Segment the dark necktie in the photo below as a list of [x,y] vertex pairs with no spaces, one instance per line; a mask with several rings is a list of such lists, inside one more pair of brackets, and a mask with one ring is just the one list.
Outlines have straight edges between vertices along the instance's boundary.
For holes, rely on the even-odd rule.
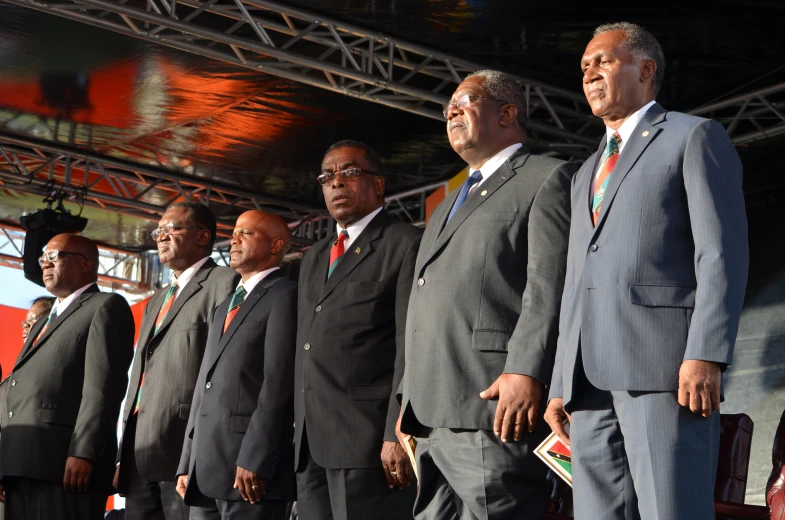
[[483,178],[481,173],[478,169],[470,175],[462,186],[458,196],[449,214],[447,221],[448,222],[465,202],[469,194],[470,189]]
[[328,272],[328,279],[332,274],[339,262],[345,251],[344,248],[344,241],[349,238],[348,231],[344,230],[343,229],[332,246],[330,254],[330,260]]
[[245,299],[246,292],[245,288],[241,285],[239,285],[233,295],[226,315],[223,328],[223,332],[225,333],[229,326],[231,322],[234,318]]
[[611,173],[614,168],[619,157],[619,145],[621,142],[621,136],[616,132],[609,138],[603,154],[601,165],[598,170],[594,188],[592,207],[592,223],[596,226]]

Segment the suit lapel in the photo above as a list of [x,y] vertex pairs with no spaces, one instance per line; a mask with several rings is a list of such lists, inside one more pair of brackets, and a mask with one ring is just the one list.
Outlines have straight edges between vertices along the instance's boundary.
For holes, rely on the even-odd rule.
[[166,293],[166,289],[159,289],[149,301],[145,310],[145,314],[147,318],[141,325],[139,338],[137,344],[137,348],[145,348],[154,335],[155,322],[157,317],[157,314],[161,307]]
[[[372,243],[380,237],[383,229],[388,221],[391,217],[383,210],[375,216],[361,233],[346,250],[340,261],[330,277],[324,284],[319,302],[323,301],[335,288],[338,284],[372,253],[373,250]],[[327,262],[322,262],[317,269],[326,277],[328,267]]]
[[231,298],[221,304],[216,312],[216,316],[213,324],[220,336],[218,343],[218,348],[211,352],[210,365],[211,370],[225,349],[231,339],[237,330],[261,299],[274,284],[284,276],[279,269],[268,275],[260,282],[255,287],[246,297],[226,331],[221,336],[221,334]]
[[[212,268],[217,265],[212,259],[208,259],[197,271],[185,287],[176,298],[160,327],[153,337],[156,337],[165,331],[184,305],[191,297],[202,289],[202,284],[206,279]],[[160,309],[160,305],[157,309],[153,309],[156,315],[153,319],[153,324]]]
[[588,179],[581,180],[581,189],[582,197],[586,202],[586,206],[587,212],[585,213],[586,219],[590,224],[592,217],[593,198],[592,185],[605,149],[607,142],[607,133],[603,138],[594,159],[592,168],[589,172]]
[[[600,229],[611,206],[614,198],[622,182],[648,146],[663,129],[654,126],[664,121],[666,112],[661,105],[655,103],[645,114],[633,131],[628,142],[625,146],[612,173],[603,199],[599,217],[594,234]],[[646,136],[641,135],[645,129],[647,132]]]
[[[516,174],[516,170],[524,165],[530,154],[527,147],[523,146],[495,171],[487,181],[479,186],[444,226],[443,230],[438,235],[433,243],[429,252],[429,257],[425,264],[438,253],[450,239],[464,221],[479,207],[497,191],[511,178]],[[449,215],[449,209],[447,209],[445,217]],[[454,202],[457,195],[450,199]],[[452,209],[452,203],[448,207]]]
[[93,284],[73,301],[70,303],[65,311],[62,315],[58,315],[37,343],[33,344],[33,342],[43,326],[36,328],[34,326],[36,336],[32,336],[33,329],[29,335],[25,347],[19,357],[17,362],[17,366],[31,356],[30,355],[40,348],[43,344],[66,319],[81,307],[82,302],[86,301],[91,297],[93,293],[100,292],[97,285]]

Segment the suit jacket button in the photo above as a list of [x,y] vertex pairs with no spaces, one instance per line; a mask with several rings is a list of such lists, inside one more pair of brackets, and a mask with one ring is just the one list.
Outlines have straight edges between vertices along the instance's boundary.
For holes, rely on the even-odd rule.
[[425,282],[424,278],[419,278],[417,281],[418,286],[423,286]]
[[16,386],[16,382],[17,384],[16,380],[12,380],[11,383],[12,388],[14,386]]
[[315,309],[316,312],[320,312],[322,310],[322,306],[321,305],[317,305],[317,307]]
[[310,350],[311,346],[309,343],[306,343],[303,348],[307,351]]
[[210,389],[212,385],[212,383],[211,382],[207,382],[205,386],[207,388],[205,389]]
[[13,418],[13,414],[14,415],[12,411],[9,411],[9,418]]
[[590,245],[589,249],[591,252],[596,252],[598,250],[598,246],[595,244],[591,244],[591,247]]

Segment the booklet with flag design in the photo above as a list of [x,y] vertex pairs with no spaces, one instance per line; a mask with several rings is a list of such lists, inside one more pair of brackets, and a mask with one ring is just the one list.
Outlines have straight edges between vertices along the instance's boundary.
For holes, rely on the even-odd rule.
[[563,444],[555,433],[551,433],[535,450],[535,454],[550,468],[567,483],[572,487],[572,475],[571,454],[570,449]]

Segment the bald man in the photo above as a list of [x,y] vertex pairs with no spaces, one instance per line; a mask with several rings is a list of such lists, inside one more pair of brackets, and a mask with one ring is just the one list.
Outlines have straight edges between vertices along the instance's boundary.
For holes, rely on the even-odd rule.
[[295,499],[293,439],[293,400],[296,321],[296,283],[284,277],[279,269],[290,242],[289,228],[280,217],[256,210],[243,213],[238,219],[231,240],[230,266],[242,276],[234,294],[213,311],[207,345],[195,391],[178,473],[177,489],[188,505],[216,506],[222,519],[240,520],[283,519],[287,517],[288,504]]
[[31,330],[11,374],[6,399],[6,412],[0,421],[0,471],[5,492],[6,520],[21,520],[45,518],[49,520],[102,520],[107,496],[113,493],[112,480],[117,449],[116,424],[127,381],[127,373],[133,354],[134,321],[126,300],[117,294],[101,293],[96,285],[98,269],[98,251],[95,243],[84,237],[61,233],[49,241],[40,259],[45,287],[57,299],[50,313],[38,320]]

